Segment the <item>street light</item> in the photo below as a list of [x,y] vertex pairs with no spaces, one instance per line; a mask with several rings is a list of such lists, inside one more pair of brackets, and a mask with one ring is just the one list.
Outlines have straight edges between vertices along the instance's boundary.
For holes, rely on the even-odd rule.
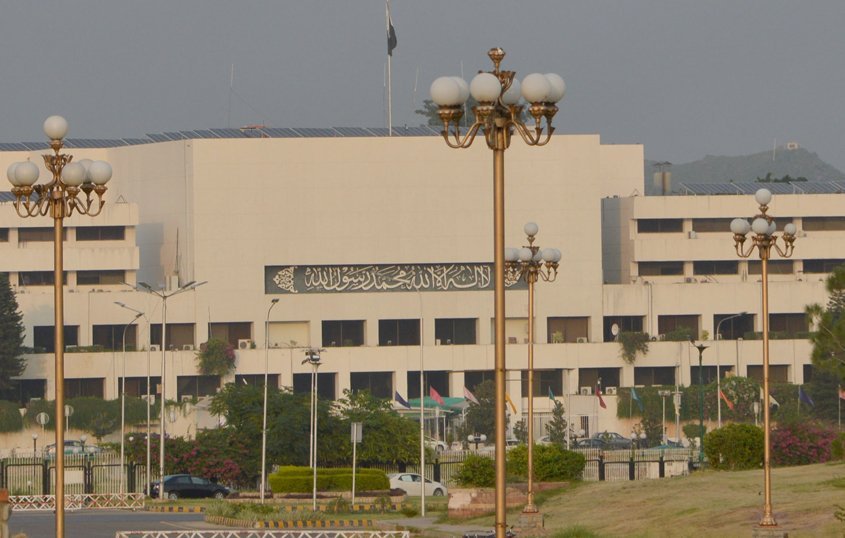
[[305,352],[306,358],[301,364],[309,363],[312,367],[311,390],[311,441],[310,464],[312,468],[313,483],[312,496],[312,510],[316,511],[317,473],[317,419],[318,415],[317,410],[317,394],[318,386],[317,371],[321,363],[320,353],[322,349],[309,348]]
[[7,170],[7,176],[12,185],[13,203],[17,214],[24,218],[50,215],[54,221],[54,283],[55,405],[56,428],[55,435],[57,454],[55,465],[55,514],[57,538],[63,538],[65,530],[65,479],[64,444],[65,427],[64,412],[64,360],[63,251],[63,218],[72,216],[74,212],[93,217],[99,215],[105,203],[103,196],[107,189],[106,184],[112,176],[112,168],[107,162],[84,159],[77,163],[72,161],[73,155],[60,153],[64,145],[63,140],[68,130],[68,122],[62,116],[50,116],[44,121],[43,130],[49,139],[53,154],[42,155],[46,167],[53,177],[45,184],[36,184],[40,172],[38,166],[30,161],[12,163]]
[[37,432],[32,434],[33,446],[33,456],[34,458],[37,454],[37,442],[38,436]]
[[703,358],[703,351],[709,347],[702,344],[695,344],[694,340],[690,340],[691,345],[698,350],[698,356],[699,368],[698,372],[699,382],[699,420],[699,433],[700,437],[699,448],[699,468],[703,468],[703,463],[704,455],[703,451],[704,445],[704,427],[703,423],[704,413],[704,399],[703,376],[703,368],[702,364]]
[[146,369],[146,469],[146,482],[146,494],[150,495],[151,455],[151,417],[150,358],[150,354],[149,339],[151,338],[150,331],[151,326],[149,318],[144,314],[138,310],[132,308],[121,302],[115,301],[114,303],[120,307],[139,314],[143,316],[147,323],[147,331],[148,339]]
[[666,398],[672,394],[670,390],[658,390],[658,394],[662,399],[662,424],[661,441],[664,445],[667,442],[668,438],[665,425],[666,403]]
[[522,513],[537,513],[538,509],[534,501],[533,474],[534,417],[533,400],[534,376],[533,348],[534,344],[534,287],[536,282],[541,279],[548,282],[552,282],[556,279],[558,264],[561,257],[560,250],[553,248],[542,249],[534,244],[535,238],[539,230],[538,224],[531,222],[524,224],[524,230],[528,240],[528,245],[519,249],[513,248],[505,248],[505,258],[506,270],[511,280],[524,279],[528,285],[528,423],[527,465],[528,471],[528,485],[527,502]]
[[[440,77],[431,84],[431,98],[439,106],[439,115],[443,123],[442,135],[448,146],[454,148],[469,148],[479,131],[483,132],[485,143],[493,151],[494,209],[494,236],[495,388],[495,466],[496,470],[495,491],[495,534],[497,538],[506,537],[506,420],[505,299],[504,221],[505,207],[504,154],[515,130],[529,146],[543,146],[549,142],[554,131],[552,120],[558,109],[556,104],[565,94],[565,82],[556,74],[530,74],[520,83],[515,77],[515,72],[499,70],[505,53],[501,48],[493,48],[487,53],[493,63],[493,71],[476,74],[469,86],[461,77]],[[465,134],[461,133],[460,121],[463,115],[463,106],[471,93],[478,103],[473,109],[475,120]],[[520,95],[528,102],[528,113],[535,121],[532,129],[521,119],[526,106],[520,103]]]
[[270,313],[273,308],[279,302],[279,298],[273,298],[268,309],[265,324],[265,357],[264,380],[263,409],[262,436],[262,461],[261,468],[260,501],[264,505],[265,498],[266,464],[267,419],[268,393],[269,344],[269,321]]
[[143,312],[135,311],[137,312],[133,319],[124,326],[122,337],[122,371],[121,394],[121,420],[120,461],[120,485],[119,494],[125,494],[125,475],[126,471],[125,466],[125,400],[126,378],[126,333],[129,327],[135,323],[138,319],[144,315]]
[[[756,247],[761,261],[762,281],[762,311],[763,355],[763,387],[765,400],[763,406],[764,440],[764,510],[759,527],[773,527],[778,525],[772,513],[771,491],[769,376],[769,330],[768,307],[768,263],[773,247],[781,257],[788,258],[793,254],[796,226],[792,223],[787,223],[783,228],[783,249],[778,243],[777,228],[773,217],[768,214],[768,205],[772,198],[772,193],[766,189],[760,189],[754,194],[760,213],[756,215],[751,223],[742,218],[737,218],[732,221],[730,227],[735,243],[735,251],[740,258],[748,258]],[[746,235],[753,230],[752,242],[745,248]]]
[[166,336],[166,323],[167,299],[173,296],[183,292],[192,290],[206,283],[206,281],[199,282],[191,281],[186,284],[169,293],[164,290],[155,290],[148,284],[144,282],[137,283],[143,289],[141,290],[158,297],[162,300],[161,349],[162,354],[161,363],[161,379],[160,384],[161,390],[160,407],[160,427],[159,468],[160,473],[159,478],[159,498],[164,500],[165,496],[164,469],[165,453],[165,382]]
[[[721,382],[720,359],[720,346],[717,340],[721,340],[720,331],[721,324],[726,321],[744,316],[748,313],[744,311],[736,314],[728,316],[720,320],[716,326],[715,337],[717,341],[716,348],[717,370],[717,393],[716,397],[717,403],[717,427],[720,428],[722,424],[721,419]],[[734,373],[738,374],[738,371]]]

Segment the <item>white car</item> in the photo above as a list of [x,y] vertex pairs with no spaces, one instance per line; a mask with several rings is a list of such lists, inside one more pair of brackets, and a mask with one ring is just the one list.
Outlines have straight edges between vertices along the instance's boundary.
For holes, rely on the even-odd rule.
[[425,446],[429,447],[439,453],[447,450],[449,448],[445,442],[429,437],[425,437]]
[[[388,475],[391,489],[400,489],[405,491],[408,496],[419,496],[421,492],[422,476],[415,473],[395,473]],[[425,481],[425,496],[445,496],[448,492],[447,488],[440,483],[427,479]]]

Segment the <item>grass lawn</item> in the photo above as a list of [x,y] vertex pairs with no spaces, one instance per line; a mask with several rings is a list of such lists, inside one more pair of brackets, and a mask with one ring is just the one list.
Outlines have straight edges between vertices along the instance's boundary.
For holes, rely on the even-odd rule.
[[[762,515],[763,497],[763,470],[736,472],[704,471],[685,477],[629,482],[598,482],[580,483],[542,499],[541,511],[545,514],[546,535],[552,537],[666,537],[707,536],[720,537],[749,536]],[[845,524],[834,516],[838,506],[845,508],[845,462],[772,469],[772,500],[774,515],[781,529],[787,531],[790,537],[845,537]],[[508,525],[516,523],[519,510],[508,513]],[[493,526],[493,517],[472,520]]]

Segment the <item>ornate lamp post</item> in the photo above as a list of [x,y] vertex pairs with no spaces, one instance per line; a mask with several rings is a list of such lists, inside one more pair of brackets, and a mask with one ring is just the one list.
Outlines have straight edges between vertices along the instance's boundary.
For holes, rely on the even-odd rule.
[[[772,512],[771,489],[769,377],[769,336],[768,301],[768,262],[774,249],[781,257],[788,258],[793,254],[796,226],[792,223],[787,223],[783,228],[783,248],[778,243],[777,228],[773,217],[767,213],[772,194],[768,189],[760,189],[754,194],[760,213],[756,215],[750,224],[746,219],[738,218],[732,221],[730,227],[735,243],[736,254],[742,258],[748,258],[756,248],[761,261],[762,279],[762,323],[763,345],[763,380],[764,402],[763,406],[764,448],[764,510],[759,526],[764,527],[778,526]],[[746,248],[745,243],[747,234],[753,231],[752,241]]]
[[[515,72],[501,70],[500,65],[506,53],[500,48],[493,48],[487,53],[493,63],[493,71],[476,74],[469,86],[460,77],[440,77],[431,84],[431,97],[438,106],[443,125],[442,135],[448,146],[454,148],[469,148],[480,130],[488,147],[493,151],[494,209],[495,365],[495,465],[496,469],[495,534],[497,538],[504,538],[506,534],[506,504],[505,500],[506,472],[506,413],[505,390],[506,378],[505,333],[504,186],[504,152],[509,146],[514,130],[530,146],[542,146],[548,143],[554,130],[551,123],[558,109],[556,104],[565,94],[564,80],[556,74],[545,75],[537,73],[526,76],[521,83],[515,78]],[[464,104],[471,93],[478,103],[473,109],[475,120],[465,133],[461,133],[460,123]],[[529,104],[527,111],[534,120],[533,128],[521,119],[526,106],[520,104],[520,94]]]
[[56,427],[55,434],[57,451],[55,492],[56,536],[62,538],[65,530],[64,519],[64,437],[65,431],[64,408],[63,259],[63,219],[75,213],[97,217],[105,203],[103,196],[107,189],[106,184],[112,176],[112,168],[107,162],[84,159],[78,163],[72,162],[73,156],[61,153],[64,138],[68,130],[68,122],[62,116],[50,116],[44,121],[43,130],[49,139],[53,154],[43,154],[45,166],[52,175],[51,180],[43,184],[35,184],[39,176],[39,168],[30,161],[11,164],[7,170],[7,176],[12,185],[12,193],[15,197],[14,206],[17,213],[22,218],[48,216],[54,219],[54,284],[55,404]]
[[279,298],[273,298],[268,309],[265,324],[265,356],[263,406],[262,433],[262,449],[261,470],[260,501],[263,505],[265,501],[266,465],[267,418],[268,392],[269,345],[269,323],[270,313],[275,306],[279,302]]
[[703,351],[709,347],[702,344],[697,344],[697,346],[693,340],[689,340],[691,345],[698,350],[698,356],[699,368],[698,372],[699,394],[699,433],[700,437],[699,448],[699,468],[702,468],[704,456],[703,452],[704,440],[704,427],[703,423],[704,415],[704,396],[703,373]]
[[539,512],[534,500],[533,477],[534,414],[533,403],[534,373],[533,351],[534,341],[534,285],[541,279],[548,282],[552,282],[556,279],[558,264],[561,257],[560,250],[553,248],[542,249],[538,246],[534,245],[535,237],[539,230],[537,223],[530,222],[524,225],[524,230],[528,240],[528,245],[519,249],[513,248],[505,248],[505,259],[508,276],[514,279],[524,278],[528,285],[528,420],[528,452],[527,456],[528,476],[528,496],[527,503],[523,510],[524,513],[534,513]]
[[140,317],[144,316],[143,312],[137,312],[131,321],[124,326],[122,337],[122,367],[121,390],[121,420],[120,461],[120,487],[119,492],[121,495],[126,493],[125,488],[126,471],[125,462],[125,405],[126,373],[126,335],[127,331]]
[[321,363],[320,349],[308,349],[305,351],[306,357],[302,364],[308,363],[312,366],[311,389],[311,443],[310,464],[312,468],[312,510],[316,511],[317,475],[317,463],[318,401],[318,369]]

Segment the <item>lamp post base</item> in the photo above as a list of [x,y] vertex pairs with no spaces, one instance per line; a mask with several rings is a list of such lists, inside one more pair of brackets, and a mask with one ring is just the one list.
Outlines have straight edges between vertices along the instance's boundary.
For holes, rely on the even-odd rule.
[[788,538],[788,531],[777,526],[765,526],[755,525],[752,531],[752,538]]
[[538,507],[533,503],[529,503],[524,506],[524,507],[522,511],[523,514],[531,514],[538,513],[539,511]]
[[544,515],[540,513],[536,506],[533,506],[533,512],[527,512],[528,506],[527,506],[519,516],[515,527],[521,530],[538,529],[544,528]]

